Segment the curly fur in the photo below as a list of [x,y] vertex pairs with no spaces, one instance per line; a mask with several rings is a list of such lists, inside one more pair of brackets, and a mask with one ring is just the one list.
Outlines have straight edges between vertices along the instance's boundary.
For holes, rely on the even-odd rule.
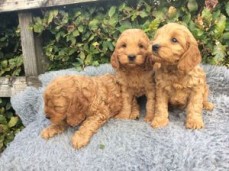
[[45,110],[46,117],[51,120],[51,125],[43,130],[41,133],[41,136],[46,139],[50,138],[57,134],[62,132],[69,126],[76,126],[81,125],[72,138],[72,143],[74,147],[78,149],[88,144],[90,139],[95,132],[110,118],[120,112],[122,105],[121,90],[119,85],[116,81],[115,76],[111,74],[106,74],[106,75],[94,77],[76,75],[74,76],[65,76],[59,77],[50,83],[47,87],[44,94]]
[[152,122],[152,127],[161,127],[167,125],[169,121],[168,116],[168,103],[176,106],[185,107],[187,115],[186,118],[186,127],[192,129],[198,129],[204,127],[204,124],[202,116],[202,109],[204,108],[210,110],[214,107],[212,103],[208,102],[208,86],[206,82],[206,76],[202,68],[198,65],[201,61],[201,55],[199,51],[197,42],[189,30],[184,26],[179,24],[173,23],[169,23],[158,30],[150,48],[151,53],[153,53],[152,60],[160,64],[156,71],[156,107],[155,116]]
[[111,63],[113,67],[116,71],[117,80],[121,85],[123,101],[123,106],[122,110],[115,118],[134,119],[139,116],[139,108],[135,97],[146,95],[147,99],[146,110],[146,114],[145,121],[151,121],[154,115],[155,91],[155,84],[153,81],[153,70],[152,65],[149,59],[148,47],[150,43],[149,39],[143,31],[139,29],[128,29],[123,32],[118,39],[116,45],[115,50],[111,58]]

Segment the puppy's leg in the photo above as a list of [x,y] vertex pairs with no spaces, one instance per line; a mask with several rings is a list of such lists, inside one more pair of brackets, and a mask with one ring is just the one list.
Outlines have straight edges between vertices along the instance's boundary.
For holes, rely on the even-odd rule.
[[206,84],[204,95],[203,108],[206,110],[212,111],[214,108],[214,104],[208,101],[208,99],[209,89],[207,85]]
[[122,93],[123,91],[122,95],[123,101],[123,106],[121,112],[115,116],[115,118],[120,119],[128,119],[130,118],[131,110],[131,106],[133,98],[134,98],[126,89],[122,88]]
[[199,129],[204,127],[204,124],[202,116],[203,102],[203,90],[197,89],[199,90],[193,90],[192,95],[191,93],[187,108],[186,128],[195,129]]
[[79,149],[84,146],[88,144],[93,134],[97,132],[97,131],[110,117],[110,112],[107,106],[103,105],[99,105],[100,108],[95,110],[96,111],[94,115],[90,116],[83,122],[78,131],[76,131],[72,138],[72,144],[74,148]]
[[140,112],[139,106],[137,102],[137,100],[135,97],[132,102],[132,107],[130,117],[129,119],[135,119],[139,118]]
[[153,118],[154,118],[155,108],[155,89],[153,89],[152,85],[150,85],[151,89],[148,90],[146,94],[147,99],[146,108],[146,115],[144,119],[147,122],[152,122]]
[[155,115],[151,123],[151,126],[155,128],[162,127],[166,126],[169,122],[168,115],[168,97],[167,93],[160,88],[158,88],[156,92],[156,102],[155,111]]
[[51,125],[46,128],[42,130],[41,135],[42,138],[47,139],[48,139],[56,135],[56,134],[60,134],[61,133],[67,128],[67,124],[66,123],[62,121],[61,123],[57,124],[52,123]]

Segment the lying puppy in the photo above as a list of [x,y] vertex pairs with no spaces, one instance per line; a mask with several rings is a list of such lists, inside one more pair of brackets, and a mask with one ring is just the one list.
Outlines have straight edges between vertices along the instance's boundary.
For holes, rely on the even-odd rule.
[[149,60],[149,55],[147,50],[150,42],[148,37],[142,30],[138,29],[128,29],[121,34],[117,41],[116,45],[115,50],[111,58],[111,63],[113,67],[116,70],[117,80],[121,86],[122,92],[123,102],[123,106],[122,110],[115,118],[134,119],[139,116],[139,108],[135,97],[146,95],[147,99],[146,110],[146,114],[145,121],[151,121],[154,115],[155,90],[155,85],[153,81],[153,70],[152,65]]
[[208,86],[206,82],[206,76],[202,68],[198,65],[201,61],[201,55],[199,51],[197,42],[189,30],[185,26],[175,23],[171,23],[164,26],[157,31],[154,39],[150,48],[151,53],[153,53],[152,59],[156,62],[159,62],[161,66],[156,72],[156,109],[155,116],[152,122],[152,127],[162,127],[167,125],[169,121],[168,118],[168,104],[176,105],[177,106],[186,107],[187,116],[186,119],[186,128],[195,129],[199,129],[205,126],[202,117],[202,109],[213,110],[214,106],[212,103],[208,102]]
[[46,128],[41,132],[41,136],[45,139],[51,138],[53,136],[62,132],[69,126],[74,126],[81,125],[72,138],[72,143],[73,147],[78,149],[88,144],[90,139],[95,132],[105,123],[113,116],[120,112],[122,105],[121,90],[119,85],[116,81],[115,76],[111,74],[105,74],[107,75],[94,77],[76,75],[74,76],[65,76],[59,77],[50,83],[47,87],[44,94],[45,110],[46,118],[50,119],[51,125]]

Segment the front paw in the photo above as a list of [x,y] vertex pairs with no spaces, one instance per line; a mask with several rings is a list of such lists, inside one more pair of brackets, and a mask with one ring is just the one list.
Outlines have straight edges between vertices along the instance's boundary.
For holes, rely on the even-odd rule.
[[87,145],[88,144],[90,139],[82,135],[83,134],[76,133],[72,138],[72,144],[75,149],[79,149]]
[[140,115],[138,111],[134,112],[133,111],[130,115],[129,119],[134,119],[132,120],[138,119]]
[[57,132],[51,128],[47,127],[49,128],[46,128],[42,130],[40,135],[41,135],[42,138],[48,140],[46,139],[52,138],[56,133],[57,135]]
[[144,119],[145,122],[152,122],[153,118],[154,118],[154,114],[152,113],[150,113],[146,115]]
[[164,127],[169,123],[169,122],[168,118],[162,117],[154,117],[153,122],[152,120],[151,126],[155,128]]
[[186,128],[191,129],[200,129],[204,127],[204,123],[202,118],[188,118],[186,122]]

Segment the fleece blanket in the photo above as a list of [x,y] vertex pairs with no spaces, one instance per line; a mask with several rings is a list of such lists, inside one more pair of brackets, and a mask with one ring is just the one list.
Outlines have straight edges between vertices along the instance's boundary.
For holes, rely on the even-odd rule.
[[79,150],[73,149],[71,145],[71,137],[77,128],[70,128],[65,132],[47,141],[43,139],[39,135],[42,129],[48,125],[49,121],[44,117],[42,93],[47,84],[57,76],[75,74],[98,75],[113,72],[112,67],[108,64],[97,67],[87,67],[83,72],[78,72],[72,69],[46,73],[39,77],[44,87],[37,89],[31,87],[11,98],[12,104],[17,113],[21,118],[26,127],[21,132],[17,134],[14,140],[0,156],[0,171],[7,171],[11,170],[16,171],[43,171],[61,171],[66,170],[70,171],[74,170],[85,171],[122,171],[126,170],[141,171],[154,171],[172,170],[181,171],[200,170],[206,171],[229,170],[229,76],[229,72],[226,68],[206,65],[203,66],[207,74],[207,79],[211,89],[210,99],[216,106],[213,112],[204,111],[203,114],[206,127],[200,130],[188,130],[184,128],[185,115],[184,111],[173,109],[170,113],[170,123],[166,128],[154,129],[147,123],[143,121],[145,113],[145,98],[138,99],[141,106],[141,116],[139,120],[124,120],[112,119],[103,126],[92,138],[88,146]]

